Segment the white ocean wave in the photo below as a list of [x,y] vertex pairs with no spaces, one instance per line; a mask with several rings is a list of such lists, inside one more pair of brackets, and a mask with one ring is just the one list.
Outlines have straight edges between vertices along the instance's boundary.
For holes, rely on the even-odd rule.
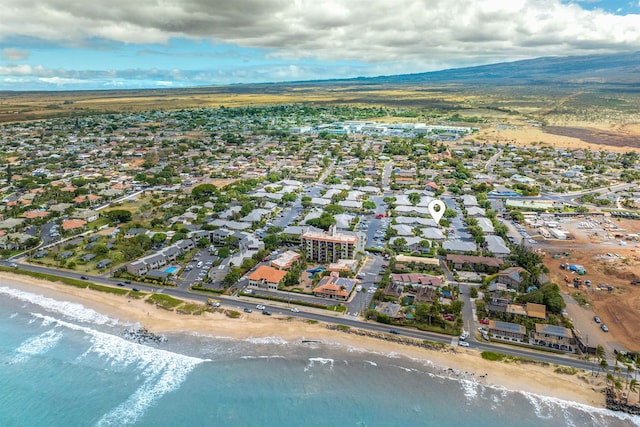
[[376,367],[378,366],[377,363],[373,362],[374,361],[364,360],[363,362],[372,366]]
[[469,400],[476,399],[478,395],[479,382],[463,379],[459,381],[461,382],[460,383],[463,389],[465,397]]
[[329,369],[333,369],[334,365],[334,359],[328,358],[314,357],[316,358],[309,358],[308,361],[309,361],[307,365],[304,369],[304,373],[308,371],[315,366],[316,363],[320,363],[322,365],[329,365]]
[[43,354],[51,350],[59,341],[63,334],[62,332],[51,329],[35,337],[30,338],[23,342],[15,351],[16,354],[13,358],[10,363],[23,363],[37,355]]
[[287,341],[280,337],[274,336],[270,337],[249,338],[242,340],[251,344],[266,345],[270,344],[285,345],[292,344],[288,341]]
[[84,326],[78,325],[44,315],[34,314],[35,316],[69,329],[84,332],[90,338],[91,346],[79,359],[83,358],[91,354],[95,354],[109,362],[112,366],[120,368],[134,366],[138,369],[143,384],[125,401],[103,416],[98,423],[99,426],[122,426],[136,423],[146,410],[165,394],[178,389],[192,370],[198,365],[206,360],[154,348],[126,340],[118,336],[107,334]]
[[245,360],[262,359],[285,359],[285,356],[279,355],[261,355],[257,356],[241,356],[240,358]]
[[640,416],[636,416],[620,412],[613,411],[603,408],[599,408],[584,404],[547,396],[543,396],[523,391],[519,391],[532,405],[537,416],[543,419],[549,419],[548,415],[553,407],[557,407],[565,416],[565,421],[573,417],[567,410],[572,409],[581,411],[585,414],[593,421],[592,425],[601,425],[606,424],[604,417],[615,417],[621,420],[629,421],[635,425],[640,426]]
[[40,295],[20,290],[7,287],[0,287],[0,294],[36,305],[50,312],[56,313],[80,322],[114,326],[118,324],[118,320],[107,316],[85,307],[81,304],[64,301],[60,301]]

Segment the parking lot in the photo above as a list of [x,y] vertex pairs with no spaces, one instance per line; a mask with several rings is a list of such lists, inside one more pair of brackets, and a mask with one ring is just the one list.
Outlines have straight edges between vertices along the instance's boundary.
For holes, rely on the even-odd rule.
[[207,247],[206,249],[200,249],[187,264],[178,279],[178,283],[181,288],[187,289],[195,284],[201,284],[208,281],[207,276],[208,272],[212,268],[214,263],[218,260],[218,256],[212,255]]

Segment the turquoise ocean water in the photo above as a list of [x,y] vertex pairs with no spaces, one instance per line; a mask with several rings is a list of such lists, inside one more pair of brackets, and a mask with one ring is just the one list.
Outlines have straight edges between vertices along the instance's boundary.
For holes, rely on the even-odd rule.
[[144,345],[125,340],[121,333],[127,325],[77,304],[68,303],[7,287],[0,287],[0,426],[405,426],[627,426],[640,425],[640,419],[559,400],[485,386],[462,373],[431,365],[428,361],[412,360],[393,354],[375,354],[357,349],[319,343],[315,344],[289,343],[277,338],[239,340],[191,335],[168,335],[168,343]]

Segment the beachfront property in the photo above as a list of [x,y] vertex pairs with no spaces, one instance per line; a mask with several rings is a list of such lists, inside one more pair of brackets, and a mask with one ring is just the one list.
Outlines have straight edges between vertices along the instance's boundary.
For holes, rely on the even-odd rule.
[[329,276],[324,276],[313,290],[313,294],[317,297],[319,297],[346,301],[355,287],[356,281],[352,279],[340,277],[338,272],[331,272]]
[[259,288],[270,290],[277,290],[280,284],[288,272],[264,265],[261,265],[252,273],[248,276],[249,286]]
[[542,346],[562,351],[571,352],[576,352],[577,343],[573,333],[570,329],[559,326],[537,323],[534,330],[531,331],[529,337],[529,344]]
[[300,236],[301,242],[301,247],[307,259],[322,262],[337,262],[341,259],[355,259],[357,253],[364,251],[364,237],[361,233],[347,234],[337,233],[335,228],[331,228],[330,233],[322,232],[308,231]]
[[489,331],[493,339],[495,339],[512,342],[522,343],[526,342],[527,336],[525,326],[513,323],[500,321],[490,320],[489,323]]
[[135,276],[144,276],[152,270],[156,270],[176,260],[178,256],[186,252],[195,248],[195,242],[190,239],[183,239],[152,254],[141,258],[126,265],[127,272]]

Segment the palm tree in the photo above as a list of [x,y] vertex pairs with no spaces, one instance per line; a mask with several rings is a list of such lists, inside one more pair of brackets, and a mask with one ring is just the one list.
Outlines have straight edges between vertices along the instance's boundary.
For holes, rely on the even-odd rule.
[[[599,365],[600,369],[604,372],[607,372],[608,368],[608,364],[606,360],[604,359],[603,359],[599,361]],[[613,379],[613,375],[611,373],[607,373],[607,378],[608,380],[610,375]]]
[[[635,379],[631,379],[628,384],[628,392],[626,398],[626,403],[628,404],[629,397],[631,393],[638,391],[640,389],[638,381]],[[639,394],[639,400],[640,398],[640,392]]]
[[602,345],[598,345],[596,349],[594,362],[595,364],[595,359],[597,359],[600,365],[601,367],[602,365],[602,361],[606,361],[606,353],[603,346]]

